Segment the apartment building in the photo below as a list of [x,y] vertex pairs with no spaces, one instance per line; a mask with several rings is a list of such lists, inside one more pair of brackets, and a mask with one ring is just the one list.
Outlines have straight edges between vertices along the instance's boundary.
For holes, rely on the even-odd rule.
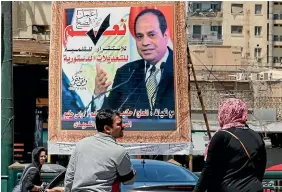
[[13,39],[34,39],[39,41],[42,40],[50,40],[51,14],[51,1],[14,1],[12,5],[12,9],[13,21],[12,25],[13,27]]
[[[268,2],[261,2],[225,1],[221,2],[219,1],[212,1],[208,2],[188,2],[188,23],[189,27],[188,34],[188,40],[190,44],[204,44],[211,45],[220,44],[215,40],[214,35],[216,35],[218,40],[220,39],[221,44],[227,46],[238,46],[242,47],[242,57],[247,61],[249,65],[256,64],[262,65],[262,63],[267,64],[267,34],[268,36],[267,27],[268,18],[267,11]],[[197,42],[194,38],[201,36],[204,40],[203,42],[199,37]]]
[[241,1],[224,1],[223,6],[223,14],[224,20],[223,25],[224,31],[223,38],[224,40],[223,45],[242,46],[242,56],[246,61],[245,65],[251,65],[266,66],[268,57],[267,56],[268,32],[267,26],[268,20],[268,1],[258,1],[260,2],[253,1],[249,1],[245,2]]
[[282,2],[275,1],[273,2],[269,2],[269,26],[270,34],[274,35],[272,41],[269,42],[270,51],[270,55],[272,58],[270,56],[271,61],[272,62],[274,67],[282,67]]
[[12,6],[13,57],[13,74],[14,96],[14,113],[15,117],[14,126],[14,160],[21,162],[29,161],[31,158],[31,152],[35,145],[40,145],[47,146],[47,119],[48,115],[46,107],[49,104],[43,98],[48,98],[48,70],[45,69],[48,67],[49,60],[51,16],[51,1],[13,1]]
[[244,61],[244,65],[263,67],[273,67],[278,68],[282,67],[282,3],[277,1],[222,1],[224,2],[216,1],[192,1],[187,3],[188,39],[190,45],[202,44],[207,45],[214,45],[237,46],[242,47],[242,57]]
[[[242,99],[248,103],[249,110],[248,125],[254,130],[270,137],[273,148],[281,146],[282,95],[281,70],[268,68],[277,68],[282,67],[281,60],[282,51],[281,47],[282,39],[282,27],[281,23],[282,15],[282,2],[252,1],[192,1],[186,3],[187,13],[187,27],[188,41],[191,57],[197,76],[198,84],[201,90],[207,114],[210,130],[214,130],[218,128],[217,117],[217,111],[220,100],[227,97],[234,97]],[[191,78],[191,115],[193,135],[194,152],[203,145],[205,137],[203,132],[206,130],[202,115],[201,107],[193,79]],[[277,152],[268,150],[268,164],[276,161],[282,158],[277,156]]]
[[188,27],[187,31],[189,44],[194,45],[199,45],[203,44],[210,45],[222,45],[223,41],[222,36],[223,33],[222,28],[223,23],[222,6],[222,1],[214,1],[206,2],[203,1],[199,2],[187,2],[187,13]]
[[[281,98],[282,94],[280,80],[281,82],[281,71],[268,69],[274,67],[278,68],[280,65],[280,58],[282,54],[280,37],[282,33],[281,22],[282,2],[252,1],[192,1],[187,3],[187,26],[188,42],[192,59],[197,75],[206,107],[210,112],[211,122],[213,121],[212,117],[218,107],[219,98],[230,95],[231,92],[238,98],[244,99],[249,105],[250,111],[257,114],[257,118],[251,119],[255,121],[259,118],[264,120],[275,121],[282,118]],[[192,83],[191,93],[192,103],[192,111],[199,114],[200,104],[197,100],[197,93]]]

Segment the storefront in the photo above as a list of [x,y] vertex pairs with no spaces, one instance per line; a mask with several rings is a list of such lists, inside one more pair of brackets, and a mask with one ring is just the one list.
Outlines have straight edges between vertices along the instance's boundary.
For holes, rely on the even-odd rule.
[[40,42],[33,40],[13,39],[13,74],[14,96],[14,113],[15,117],[14,132],[14,161],[25,162],[31,162],[31,151],[38,143],[36,140],[38,136],[36,121],[37,104],[39,104],[36,98],[48,98],[48,69],[49,51],[49,42]]

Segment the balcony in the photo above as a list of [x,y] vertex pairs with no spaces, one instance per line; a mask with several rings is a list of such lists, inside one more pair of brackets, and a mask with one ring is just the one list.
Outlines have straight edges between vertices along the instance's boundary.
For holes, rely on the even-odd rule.
[[188,44],[193,45],[222,45],[223,43],[222,35],[220,34],[213,35],[211,34],[188,34]]
[[282,57],[274,56],[273,59],[273,67],[280,68],[282,68]]
[[219,10],[217,11],[212,9],[208,10],[200,10],[198,9],[193,12],[188,12],[188,17],[187,19],[191,21],[223,21],[223,12]]
[[276,46],[282,46],[282,35],[278,36],[280,35],[274,35],[273,38],[273,45]]
[[282,66],[282,63],[276,62],[274,64],[273,62],[273,67],[278,68],[280,68],[281,70]]
[[273,21],[274,19],[273,23],[276,24],[282,24],[282,12],[277,12],[273,13]]

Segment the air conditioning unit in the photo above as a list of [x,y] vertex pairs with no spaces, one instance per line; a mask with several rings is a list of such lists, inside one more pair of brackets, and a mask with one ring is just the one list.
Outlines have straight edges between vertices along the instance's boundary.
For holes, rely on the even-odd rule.
[[272,80],[272,73],[270,72],[266,72],[258,74],[257,78],[258,76],[258,79],[256,80],[263,81],[268,81]]
[[212,36],[217,36],[218,33],[214,31],[209,34]]
[[264,80],[264,73],[259,73],[261,74],[257,74],[257,80],[262,81]]
[[246,74],[244,73],[237,73],[236,76],[236,80],[241,81],[248,80],[248,78]]

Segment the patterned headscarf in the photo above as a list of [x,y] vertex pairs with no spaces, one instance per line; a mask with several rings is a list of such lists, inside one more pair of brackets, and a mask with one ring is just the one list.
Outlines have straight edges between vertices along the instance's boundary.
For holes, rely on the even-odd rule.
[[[248,108],[246,103],[239,99],[234,98],[230,98],[225,100],[219,105],[218,116],[218,120],[220,127],[218,130],[218,131],[222,129],[226,129],[234,127],[241,127],[245,126],[248,118]],[[205,150],[204,154],[205,156],[205,160],[206,160],[209,143]]]
[[230,99],[226,99],[224,102],[219,105],[218,115],[218,119],[219,123],[221,129],[227,129],[233,127],[238,127],[243,126],[246,124],[248,117],[248,108],[246,103],[239,99],[231,98]]

